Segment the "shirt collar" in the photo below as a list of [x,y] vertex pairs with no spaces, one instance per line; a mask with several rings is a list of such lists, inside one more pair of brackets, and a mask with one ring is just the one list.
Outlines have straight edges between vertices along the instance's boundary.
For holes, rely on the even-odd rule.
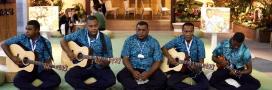
[[[98,30],[95,40],[96,39],[97,40],[98,39],[100,34]],[[86,35],[87,33],[87,38],[92,39],[91,36],[90,38],[88,33],[90,32],[87,30],[85,31],[87,32]]]
[[150,36],[149,35],[145,38],[142,40],[139,39],[136,34],[134,34],[134,38],[139,41],[142,42],[148,41],[148,40]]

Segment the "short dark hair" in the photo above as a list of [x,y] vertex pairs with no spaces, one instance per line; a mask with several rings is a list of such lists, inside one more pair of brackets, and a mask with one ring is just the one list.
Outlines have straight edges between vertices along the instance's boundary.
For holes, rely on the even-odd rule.
[[239,42],[240,43],[242,43],[244,41],[245,37],[245,35],[244,34],[240,32],[237,32],[233,35],[232,40]]
[[139,21],[136,26],[136,29],[138,25],[146,25],[148,30],[148,23],[145,21]]
[[185,26],[192,26],[194,30],[194,24],[190,23],[191,22],[187,22],[183,24],[182,29],[183,30]]
[[36,30],[40,30],[40,23],[36,20],[31,20],[27,22],[27,25],[33,25],[35,29]]
[[96,16],[90,15],[92,16],[88,16],[87,20],[94,20],[98,21]]

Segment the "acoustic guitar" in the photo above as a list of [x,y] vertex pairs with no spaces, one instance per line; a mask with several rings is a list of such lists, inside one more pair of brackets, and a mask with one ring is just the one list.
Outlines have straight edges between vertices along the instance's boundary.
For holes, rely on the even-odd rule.
[[68,67],[68,69],[72,68],[76,66],[84,67],[88,65],[89,64],[88,60],[93,60],[90,62],[95,63],[97,59],[98,60],[106,60],[112,62],[110,63],[115,63],[120,64],[121,58],[109,58],[97,56],[89,56],[89,48],[85,46],[80,46],[74,42],[73,41],[69,41],[68,44],[68,46],[77,57],[77,59],[75,60],[69,60],[71,59],[67,56],[66,52],[62,51],[62,58],[61,56],[62,64],[69,66]]
[[[40,65],[44,66],[42,65],[46,64],[38,61],[35,61],[35,56],[34,52],[30,51],[27,51],[23,49],[20,45],[15,44],[11,44],[9,47],[11,51],[12,55],[18,57],[21,61],[23,65],[20,65],[20,66],[16,64],[9,58],[6,60],[6,64],[9,72],[16,72],[24,70],[28,72],[32,72],[34,68],[34,65]],[[55,68],[56,69],[65,71],[67,70],[67,66],[63,65],[52,65],[48,66],[51,68]]]
[[173,71],[181,71],[181,70],[183,66],[182,64],[187,65],[191,65],[193,64],[197,66],[197,67],[201,67],[199,71],[202,71],[202,68],[207,69],[214,70],[215,66],[214,64],[201,63],[189,61],[184,60],[184,58],[187,56],[182,52],[178,52],[174,49],[170,49],[169,51],[168,49],[169,54],[176,59],[179,64],[180,65],[173,66],[175,67],[170,67],[168,63],[168,60],[165,56],[164,59],[160,68],[162,71],[163,72],[168,73],[166,72]]

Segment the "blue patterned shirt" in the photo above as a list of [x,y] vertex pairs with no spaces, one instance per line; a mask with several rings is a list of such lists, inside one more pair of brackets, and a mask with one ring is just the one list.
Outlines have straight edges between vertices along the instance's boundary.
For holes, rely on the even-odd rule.
[[[197,37],[193,36],[192,42],[191,46],[189,50],[190,50],[190,55],[188,56],[190,56],[192,61],[199,62],[200,59],[204,59],[205,57],[205,49],[203,41]],[[175,48],[177,52],[183,52],[187,54],[188,54],[188,53],[185,42],[185,38],[182,34],[181,36],[175,38],[164,45],[163,47],[167,49]]]
[[219,44],[215,49],[213,52],[213,56],[218,56],[222,55],[225,56],[225,57],[230,63],[231,64],[236,66],[236,68],[240,68],[244,66],[246,64],[251,60],[251,54],[249,49],[245,44],[241,44],[241,46],[237,49],[232,49],[231,46],[230,40],[225,40]]
[[[151,68],[152,64],[156,61],[161,61],[163,59],[162,52],[160,48],[160,45],[156,39],[150,36],[148,36],[145,40],[141,41],[138,39],[136,35],[132,35],[125,41],[121,55],[121,57],[129,57],[129,59],[133,67],[134,68],[143,69],[147,71]],[[138,58],[139,53],[140,54],[144,56],[144,58]]]
[[93,55],[95,56],[112,57],[113,57],[112,48],[112,46],[110,38],[108,36],[104,35],[105,42],[107,50],[108,51],[104,53],[102,49],[102,44],[100,38],[101,40],[100,35],[102,33],[98,34],[97,38],[92,38],[88,39],[90,40],[90,46],[88,40],[87,36],[88,37],[89,36],[88,33],[89,32],[86,28],[84,29],[78,30],[75,32],[68,35],[64,36],[64,40],[67,41],[73,41],[80,45],[85,46],[89,48],[92,48]]
[[[45,39],[45,38],[41,36],[37,39],[36,44],[36,48],[34,50],[35,55],[39,55],[37,56],[36,57],[37,61],[43,62],[43,63],[48,60],[51,60],[52,51],[51,42],[50,44],[49,40]],[[32,47],[31,44],[29,36],[28,38],[25,34],[21,34],[16,36],[15,36],[5,41],[4,44],[9,45],[13,44],[17,44],[21,46],[27,51],[32,51]],[[39,66],[38,69],[39,73],[40,72],[44,69],[43,66]]]

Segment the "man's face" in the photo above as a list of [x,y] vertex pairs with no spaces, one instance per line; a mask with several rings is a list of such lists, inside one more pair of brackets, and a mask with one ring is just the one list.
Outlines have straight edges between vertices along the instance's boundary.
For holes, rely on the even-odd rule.
[[27,25],[26,28],[26,32],[25,33],[27,37],[31,38],[36,36],[39,32],[39,30],[36,30],[33,25]]
[[137,25],[136,30],[137,37],[140,39],[143,39],[147,37],[149,32],[149,30],[146,25]]
[[231,39],[231,48],[236,49],[238,49],[241,45],[243,43],[240,43],[236,41]]
[[184,26],[183,30],[182,31],[183,35],[185,36],[185,40],[189,41],[190,40],[191,40],[193,36],[194,30],[193,26]]
[[88,20],[87,23],[87,28],[91,36],[92,35],[93,37],[93,35],[97,35],[98,31],[98,24],[97,20]]

